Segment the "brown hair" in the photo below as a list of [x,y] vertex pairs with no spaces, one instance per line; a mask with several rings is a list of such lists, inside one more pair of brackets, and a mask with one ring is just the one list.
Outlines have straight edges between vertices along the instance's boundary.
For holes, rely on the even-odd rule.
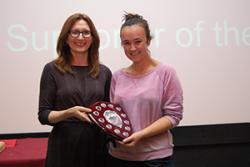
[[100,69],[99,64],[99,51],[100,39],[97,31],[91,19],[85,14],[80,13],[76,13],[68,17],[63,26],[59,36],[58,38],[56,50],[57,50],[58,57],[55,61],[56,66],[62,73],[68,72],[73,74],[73,72],[71,68],[71,64],[72,58],[69,45],[68,46],[67,40],[69,33],[72,27],[75,23],[75,22],[79,20],[83,20],[87,22],[90,28],[91,33],[93,40],[88,52],[88,63],[90,67],[89,75],[94,78],[96,78],[99,74]]
[[123,17],[123,19],[124,23],[122,25],[120,29],[120,35],[122,30],[122,29],[127,26],[138,25],[139,25],[144,28],[145,33],[148,41],[150,42],[152,38],[147,20],[144,19],[143,16],[139,15],[140,14],[128,13],[126,12]]

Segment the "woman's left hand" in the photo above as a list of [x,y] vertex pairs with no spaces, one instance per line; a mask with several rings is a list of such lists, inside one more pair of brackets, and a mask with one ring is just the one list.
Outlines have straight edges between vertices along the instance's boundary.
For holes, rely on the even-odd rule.
[[119,142],[118,143],[126,147],[132,147],[136,145],[143,137],[143,133],[140,131],[133,133],[132,135],[124,139],[123,141]]

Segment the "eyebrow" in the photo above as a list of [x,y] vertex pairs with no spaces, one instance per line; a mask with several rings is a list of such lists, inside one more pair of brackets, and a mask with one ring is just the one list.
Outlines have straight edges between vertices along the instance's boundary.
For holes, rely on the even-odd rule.
[[75,28],[76,29],[73,28],[69,31],[80,31],[78,32],[87,31],[92,31],[90,29],[86,29],[86,28],[81,29]]
[[[132,40],[132,41],[141,40],[143,40],[143,38],[138,38],[140,37],[133,39]],[[126,41],[130,41],[127,39],[125,39],[120,41],[123,41],[121,42]]]

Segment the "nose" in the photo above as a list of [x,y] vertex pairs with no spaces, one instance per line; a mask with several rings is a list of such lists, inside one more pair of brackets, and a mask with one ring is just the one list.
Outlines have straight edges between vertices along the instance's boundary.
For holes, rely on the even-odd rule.
[[85,38],[82,31],[81,33],[80,31],[78,38],[79,39],[84,39]]
[[130,49],[130,50],[134,51],[132,50],[136,50],[136,48],[134,44],[131,44]]

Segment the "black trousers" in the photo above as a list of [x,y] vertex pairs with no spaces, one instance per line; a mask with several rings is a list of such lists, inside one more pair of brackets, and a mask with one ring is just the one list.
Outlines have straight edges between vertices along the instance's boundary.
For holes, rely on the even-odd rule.
[[107,165],[109,167],[174,167],[173,161],[171,156],[159,159],[150,160],[144,161],[131,161],[123,160],[113,157],[110,155],[108,156]]

